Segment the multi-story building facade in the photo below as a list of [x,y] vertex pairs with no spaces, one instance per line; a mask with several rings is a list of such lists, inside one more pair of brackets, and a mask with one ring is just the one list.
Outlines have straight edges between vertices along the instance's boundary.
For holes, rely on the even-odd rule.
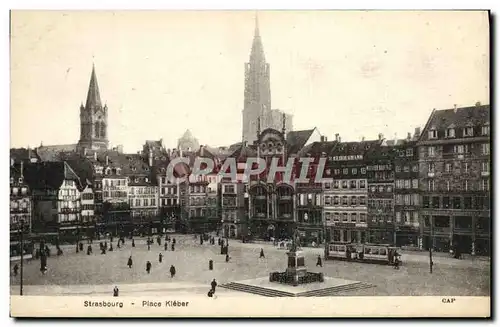
[[418,154],[416,142],[420,134],[418,128],[413,136],[409,132],[406,139],[395,140],[391,145],[395,151],[394,156],[394,176],[395,180],[394,195],[395,227],[395,244],[398,246],[409,246],[416,247],[421,246],[421,241],[419,244],[419,205],[420,201],[419,186],[419,175]]
[[179,183],[171,178],[167,178],[166,174],[166,170],[167,169],[163,168],[157,178],[158,182],[159,194],[159,206],[160,214],[164,221],[167,228],[173,229],[175,227],[173,225],[176,217],[180,215],[180,190]]
[[368,213],[367,222],[370,235],[368,241],[372,243],[394,244],[394,236],[396,234],[394,210],[394,168],[393,166],[394,152],[393,148],[387,145],[381,134],[379,134],[378,142],[369,148],[366,153],[366,169],[368,189]]
[[95,234],[94,227],[96,222],[95,219],[94,208],[95,210],[94,199],[94,194],[93,190],[92,185],[88,184],[84,186],[84,187],[81,193],[81,217],[82,233],[89,237],[93,237],[94,232]]
[[331,240],[339,242],[367,242],[369,238],[367,226],[367,211],[368,191],[367,175],[365,159],[365,153],[370,147],[374,145],[374,141],[352,142],[341,142],[340,137],[337,136],[337,142],[328,155],[326,172],[332,182],[323,184],[324,194],[324,220],[331,236]]
[[490,170],[490,106],[478,104],[474,106],[433,111],[418,142],[420,179],[420,191],[422,196],[420,229],[424,248],[432,247],[437,250],[447,251],[452,248],[459,249],[462,253],[481,254],[489,254],[491,247],[491,234],[490,187],[491,183]]
[[206,224],[207,207],[206,209],[208,195],[207,197],[208,180],[206,175],[197,175],[191,174],[188,179],[187,196],[187,203],[186,210],[189,229],[196,232],[205,232],[207,227]]
[[32,191],[34,204],[33,213],[33,229],[38,232],[47,233],[54,233],[61,238],[72,237],[76,235],[81,223],[80,179],[72,169],[66,162],[45,162],[41,163],[27,165],[24,175],[26,182]]
[[24,178],[24,162],[22,161],[18,164],[11,162],[10,173],[10,234],[16,233],[11,238],[15,239],[21,230],[21,224],[23,225],[24,233],[31,231],[33,201],[30,189]]

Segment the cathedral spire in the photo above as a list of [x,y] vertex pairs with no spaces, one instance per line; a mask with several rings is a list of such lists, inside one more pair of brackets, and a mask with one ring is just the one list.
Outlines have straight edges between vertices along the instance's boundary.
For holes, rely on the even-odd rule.
[[86,107],[87,109],[94,108],[98,108],[102,107],[99,89],[96,76],[95,69],[95,65],[93,64],[90,82],[88,92],[86,103]]
[[257,13],[256,12],[255,19],[255,25],[254,36],[251,51],[250,58],[250,62],[260,62],[264,63],[265,62],[265,58],[263,46],[260,34],[259,26],[259,22]]

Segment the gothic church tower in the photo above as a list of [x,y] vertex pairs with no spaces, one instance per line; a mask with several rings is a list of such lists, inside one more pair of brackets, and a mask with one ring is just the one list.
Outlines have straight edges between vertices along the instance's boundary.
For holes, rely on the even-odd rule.
[[102,150],[106,150],[109,144],[107,131],[108,121],[108,110],[107,105],[102,106],[95,70],[95,66],[93,66],[91,76],[86,102],[85,106],[81,105],[80,110],[80,139],[77,147],[83,152],[83,149]]
[[260,116],[264,127],[266,126],[266,117],[268,117],[271,109],[270,69],[270,65],[266,61],[262,42],[259,30],[258,19],[256,16],[255,23],[255,29],[249,62],[245,64],[244,108],[243,111],[243,139],[250,144],[256,140],[257,131],[259,130],[258,122]]

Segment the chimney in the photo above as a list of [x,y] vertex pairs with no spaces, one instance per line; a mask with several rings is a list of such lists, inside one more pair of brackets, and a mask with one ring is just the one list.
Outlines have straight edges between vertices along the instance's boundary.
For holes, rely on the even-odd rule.
[[341,143],[341,141],[342,141],[340,136],[338,136],[338,142]]
[[476,108],[477,107],[481,106],[481,102],[479,101],[475,103]]
[[335,139],[338,143],[339,141],[339,135],[337,132],[335,135]]
[[150,150],[149,152],[148,159],[148,163],[151,168],[153,165],[153,154]]
[[202,145],[200,145],[200,157],[203,157],[204,155],[204,146]]
[[282,131],[283,135],[286,135],[286,115],[284,112],[282,115]]
[[457,104],[454,104],[454,113],[458,112],[457,111]]
[[23,172],[24,168],[24,162],[25,161],[21,160],[21,164],[20,171],[21,178],[24,178]]
[[416,127],[415,129],[414,136],[415,138],[419,138],[420,137],[421,129],[420,127]]
[[109,165],[109,157],[107,154],[105,158],[106,158],[106,165]]
[[94,152],[94,161],[97,161],[97,152]]
[[361,141],[362,142],[366,141],[365,140],[365,137],[363,135]]
[[320,142],[324,142],[324,136],[320,136]]
[[411,140],[412,138],[412,136],[410,132],[408,132],[407,135],[407,140]]
[[324,141],[327,142],[327,138],[328,137],[324,136]]
[[381,140],[383,139],[384,135],[381,133],[378,134],[378,139]]

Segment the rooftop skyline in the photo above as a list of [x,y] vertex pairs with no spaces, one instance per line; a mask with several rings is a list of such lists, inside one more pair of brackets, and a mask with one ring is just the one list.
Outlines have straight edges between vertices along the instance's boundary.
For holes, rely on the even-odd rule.
[[[147,139],[163,139],[167,147],[175,148],[178,139],[188,128],[201,143],[213,146],[228,145],[241,141],[244,76],[244,63],[248,61],[255,27],[255,11],[200,12],[19,12],[13,11],[11,37],[11,147],[76,143],[80,137],[79,108],[86,100],[93,63],[95,67],[102,102],[109,107],[109,139],[112,145],[123,144],[126,152],[136,152]],[[331,141],[338,132],[344,140],[376,139],[379,132],[389,138],[404,137],[416,127],[423,127],[432,110],[474,105],[477,101],[489,104],[489,25],[487,12],[409,12],[261,11],[258,15],[260,32],[267,62],[271,65],[271,94],[273,107],[294,115],[295,130],[316,128]]]

